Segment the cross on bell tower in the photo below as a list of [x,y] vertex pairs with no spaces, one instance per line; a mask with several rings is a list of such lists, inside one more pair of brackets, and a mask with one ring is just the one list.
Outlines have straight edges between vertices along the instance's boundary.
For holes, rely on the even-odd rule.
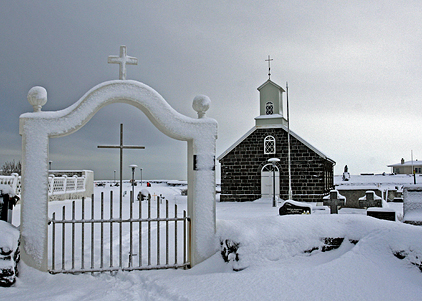
[[268,59],[264,60],[267,61],[268,61],[268,72],[269,80],[271,75],[270,69],[271,71],[270,62],[274,60],[270,58],[270,55],[268,55]]
[[126,46],[122,45],[121,47],[120,45],[120,56],[109,56],[108,59],[108,63],[113,64],[119,64],[119,79],[122,80],[126,80],[126,65],[137,65],[138,63],[138,59],[134,57],[128,56],[127,55],[127,50]]

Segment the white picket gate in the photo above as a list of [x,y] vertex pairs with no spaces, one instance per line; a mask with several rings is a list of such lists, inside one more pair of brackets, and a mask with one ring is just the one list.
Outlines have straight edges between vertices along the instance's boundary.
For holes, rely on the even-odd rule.
[[113,195],[110,191],[109,205],[104,199],[104,193],[101,193],[100,209],[95,207],[94,195],[90,201],[84,199],[78,202],[72,201],[70,210],[66,210],[66,204],[62,208],[62,212],[54,212],[49,223],[50,227],[49,232],[50,239],[49,272],[53,274],[60,273],[113,272],[117,271],[146,270],[190,267],[190,254],[188,246],[188,241],[190,237],[190,220],[185,211],[180,215],[177,208],[177,203],[170,207],[167,199],[163,205],[161,199],[131,202],[124,203],[120,200],[117,206],[113,206]]

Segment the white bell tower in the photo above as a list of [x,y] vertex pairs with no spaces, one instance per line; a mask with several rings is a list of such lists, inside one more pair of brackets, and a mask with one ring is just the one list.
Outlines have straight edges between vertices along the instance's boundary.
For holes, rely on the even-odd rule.
[[281,87],[269,79],[257,89],[260,93],[260,116],[255,118],[257,127],[276,125],[283,124],[281,125],[287,126],[287,120],[283,116],[283,104],[282,93],[286,91]]
[[260,93],[260,116],[255,118],[257,127],[270,127],[279,125],[283,125],[287,126],[287,120],[283,116],[283,104],[282,93],[286,91],[281,87],[275,83],[271,81],[271,69],[270,64],[272,60],[268,54],[268,59],[264,61],[268,61],[268,80],[259,87],[257,88]]

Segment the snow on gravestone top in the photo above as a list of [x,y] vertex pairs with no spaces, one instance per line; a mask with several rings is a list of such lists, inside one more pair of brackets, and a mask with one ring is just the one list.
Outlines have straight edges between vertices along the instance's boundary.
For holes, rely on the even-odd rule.
[[342,196],[338,191],[339,190],[331,190],[329,195],[323,197],[323,204],[330,207],[330,213],[333,214],[338,214],[338,207],[340,206],[344,206],[346,202],[346,197]]
[[287,200],[289,201],[285,201],[279,209],[279,215],[303,214],[311,214],[312,210],[312,206],[309,204],[301,202],[294,201],[292,200]]

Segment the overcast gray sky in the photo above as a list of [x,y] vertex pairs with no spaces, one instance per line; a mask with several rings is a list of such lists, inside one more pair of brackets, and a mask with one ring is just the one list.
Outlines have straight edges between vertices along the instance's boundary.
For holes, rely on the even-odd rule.
[[[207,114],[219,122],[217,157],[254,125],[254,117],[259,115],[259,95],[257,89],[267,78],[267,54],[273,58],[271,79],[283,87],[289,83],[291,129],[310,143],[337,162],[335,172],[340,175],[346,163],[351,173],[391,171],[386,165],[399,162],[402,157],[409,161],[412,149],[416,158],[422,158],[421,120],[422,70],[422,1],[403,1],[260,1],[107,1],[103,0],[61,1],[0,1],[0,142],[0,163],[21,158],[21,138],[18,133],[19,115],[33,110],[26,99],[28,90],[38,84],[48,89],[48,100],[42,111],[52,111],[65,108],[74,103],[91,88],[101,82],[118,78],[118,66],[107,64],[107,56],[118,55],[120,45],[127,45],[128,55],[138,57],[138,66],[128,66],[127,77],[147,84],[160,93],[174,109],[185,115],[197,117],[191,106],[195,94],[206,94],[213,102]],[[143,168],[143,179],[186,179],[186,142],[174,141],[157,130],[142,112],[128,105],[113,104],[102,109],[80,131],[66,137],[50,139],[50,157],[54,169],[93,169],[97,179],[113,177],[113,170],[119,170],[118,150],[97,149],[97,145],[119,144],[119,123],[124,123],[124,144],[145,145],[146,150],[126,150],[124,155],[125,177],[129,177],[129,164],[136,164]]]

